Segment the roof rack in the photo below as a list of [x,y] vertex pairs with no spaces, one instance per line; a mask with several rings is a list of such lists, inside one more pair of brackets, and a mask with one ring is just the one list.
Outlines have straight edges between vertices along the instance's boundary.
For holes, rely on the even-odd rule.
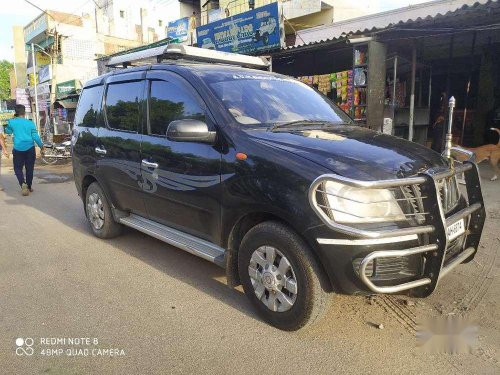
[[160,63],[166,60],[178,60],[191,62],[214,63],[226,64],[258,69],[264,69],[269,70],[271,67],[271,63],[266,57],[251,56],[212,50],[204,48],[195,47],[178,44],[168,44],[170,45],[156,47],[140,51],[122,54],[122,55],[111,57],[106,66],[111,67],[124,67],[148,64]]

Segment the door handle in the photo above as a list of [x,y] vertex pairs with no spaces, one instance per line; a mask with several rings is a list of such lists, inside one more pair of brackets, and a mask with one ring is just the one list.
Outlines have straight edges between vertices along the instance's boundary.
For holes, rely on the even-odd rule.
[[159,164],[158,163],[150,162],[144,159],[143,161],[142,159],[142,165],[148,168],[154,168],[154,169],[158,168]]
[[103,148],[97,147],[95,147],[95,152],[98,154],[102,155],[106,155],[107,151]]

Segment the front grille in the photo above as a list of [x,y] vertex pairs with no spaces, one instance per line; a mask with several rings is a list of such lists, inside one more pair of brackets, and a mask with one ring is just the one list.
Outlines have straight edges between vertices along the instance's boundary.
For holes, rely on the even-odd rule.
[[400,187],[400,191],[394,191],[394,194],[403,212],[411,224],[416,225],[423,224],[425,221],[425,217],[426,213],[424,209],[424,200],[428,197],[422,196],[420,185],[408,185]]
[[465,234],[460,236],[449,242],[448,246],[446,250],[444,262],[445,265],[463,250],[463,243],[465,238]]
[[437,181],[438,193],[441,204],[444,212],[447,213],[457,206],[460,195],[457,182],[456,175],[451,176]]
[[[416,276],[420,275],[422,266],[422,257],[419,255],[412,255],[414,256],[396,257],[381,257],[369,262],[365,270],[365,276],[379,280],[390,280]],[[359,268],[362,258],[358,258],[353,260],[353,266],[356,273],[359,273]]]

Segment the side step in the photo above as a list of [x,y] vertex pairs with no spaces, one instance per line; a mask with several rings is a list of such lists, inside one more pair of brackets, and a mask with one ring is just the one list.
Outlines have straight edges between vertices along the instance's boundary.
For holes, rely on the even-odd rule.
[[214,263],[224,268],[224,258],[225,250],[222,248],[210,242],[180,231],[153,221],[131,213],[129,216],[119,218],[118,221],[122,224],[128,226],[169,244]]

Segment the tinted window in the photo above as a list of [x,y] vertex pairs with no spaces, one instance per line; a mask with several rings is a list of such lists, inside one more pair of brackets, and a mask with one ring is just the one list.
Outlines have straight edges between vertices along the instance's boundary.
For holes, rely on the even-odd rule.
[[114,129],[130,131],[137,131],[139,118],[140,99],[143,87],[143,81],[135,81],[133,82],[117,83],[108,85],[106,97],[106,115],[109,127]]
[[161,135],[165,135],[168,126],[172,121],[182,119],[197,119],[205,122],[205,117],[204,110],[200,107],[198,103],[188,91],[180,87],[169,82],[161,81],[152,81],[150,89],[149,114],[151,134]]
[[101,99],[103,92],[103,85],[86,88],[83,90],[79,99],[78,107],[75,115],[75,119],[74,124],[78,126],[87,127],[96,127],[98,122],[98,118],[100,111],[100,107]]

